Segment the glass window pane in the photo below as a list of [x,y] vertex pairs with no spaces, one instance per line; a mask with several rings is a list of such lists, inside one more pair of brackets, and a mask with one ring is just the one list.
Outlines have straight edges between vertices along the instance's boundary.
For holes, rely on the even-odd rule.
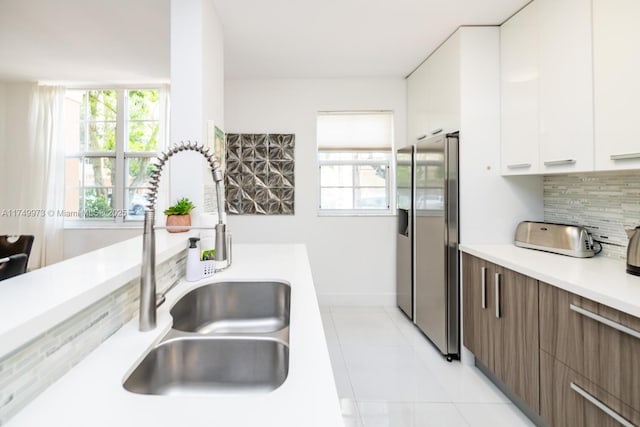
[[321,191],[321,201],[320,205],[321,209],[353,209],[353,196],[351,188],[323,188]]
[[115,151],[116,145],[116,123],[106,122],[80,122],[80,138],[84,143],[84,149],[87,151]]
[[78,187],[82,186],[82,159],[76,158],[65,158],[65,187]]
[[386,187],[386,181],[387,167],[380,165],[361,165],[359,166],[355,166],[356,173],[354,179],[355,179],[354,186],[369,187]]
[[159,95],[158,90],[152,89],[147,90],[128,90],[128,120],[150,120],[155,121],[159,120]]
[[127,220],[140,221],[144,219],[144,215],[145,207],[148,206],[148,196],[146,188],[127,188],[126,195],[125,206],[127,206]]
[[81,205],[82,201],[80,196],[81,190],[79,187],[66,187],[65,192],[65,201],[64,208],[65,212],[77,218]]
[[349,165],[322,165],[320,169],[320,175],[321,187],[338,186],[353,186],[353,166]]
[[354,191],[355,199],[354,201],[356,209],[388,209],[386,190],[385,188],[356,188]]
[[84,164],[84,186],[89,187],[93,186],[98,187],[113,186],[115,182],[115,159],[111,157],[97,157],[93,158],[84,158],[83,162]]
[[127,176],[126,185],[129,187],[143,187],[150,177],[151,174],[154,169],[153,162],[153,158],[131,157],[126,159]]
[[153,121],[133,121],[128,123],[128,151],[137,152],[156,152],[158,148],[158,141],[157,141],[159,129],[159,122]]
[[84,218],[113,218],[113,187],[107,188],[97,188],[85,189],[84,194],[84,208],[82,212]]
[[84,91],[79,91],[68,90],[65,92],[64,109],[64,129],[65,151],[67,153],[73,153],[80,152],[83,148],[80,132],[80,114]]
[[87,121],[115,121],[117,117],[117,94],[115,90],[91,90],[86,92],[85,93],[84,100],[80,118]]
[[158,90],[151,89],[149,90],[129,90],[127,93],[128,100],[127,104],[128,108],[127,116],[128,126],[127,124],[128,137],[126,151],[156,152],[158,148],[159,116],[160,107]]

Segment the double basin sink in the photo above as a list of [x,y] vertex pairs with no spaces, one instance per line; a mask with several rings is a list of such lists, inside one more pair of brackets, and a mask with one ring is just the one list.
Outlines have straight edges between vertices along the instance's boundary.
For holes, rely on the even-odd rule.
[[284,282],[270,281],[248,282],[216,282],[194,289],[183,296],[170,310],[173,321],[172,329],[149,352],[124,381],[124,388],[134,393],[157,395],[188,395],[266,393],[276,389],[284,382],[288,374],[289,356],[289,334],[290,286]]

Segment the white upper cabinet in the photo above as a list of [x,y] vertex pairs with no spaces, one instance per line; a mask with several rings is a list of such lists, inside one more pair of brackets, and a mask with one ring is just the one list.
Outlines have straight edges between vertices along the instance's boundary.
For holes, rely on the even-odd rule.
[[447,132],[459,130],[460,122],[460,77],[459,73],[460,63],[460,40],[459,32],[456,32],[409,76],[407,85],[408,95],[408,139],[407,144],[412,144],[439,128]]
[[500,30],[501,40],[501,166],[503,175],[529,174],[537,173],[539,169],[538,104],[538,25],[537,2],[532,2],[503,25]]
[[594,167],[592,39],[591,0],[536,0],[538,9],[539,47],[539,113],[540,170],[543,174],[564,172],[592,171]]
[[524,174],[543,174],[590,171],[594,170],[594,128],[592,30],[591,0],[535,0],[501,26],[501,165],[503,175]]
[[640,134],[638,126],[640,119],[640,0],[593,0],[593,44],[594,68],[595,130],[595,154],[597,170],[630,169],[640,169]]

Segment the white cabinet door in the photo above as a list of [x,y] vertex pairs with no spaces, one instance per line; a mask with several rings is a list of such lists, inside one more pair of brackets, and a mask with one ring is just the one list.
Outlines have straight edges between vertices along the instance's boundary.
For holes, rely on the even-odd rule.
[[427,86],[427,131],[432,131],[436,129],[442,129],[447,132],[460,130],[460,31],[456,31],[451,37],[431,55],[425,64],[429,69],[429,76]]
[[503,175],[533,174],[538,172],[539,150],[538,125],[538,27],[537,2],[534,1],[502,25],[500,30],[501,44],[500,48],[501,62],[500,66],[501,76],[501,169]]
[[594,85],[595,113],[595,142],[596,170],[631,169],[640,169],[640,134],[638,124],[640,120],[640,0],[593,0]]
[[425,62],[412,73],[407,80],[407,131],[407,145],[411,145],[415,143],[420,136],[425,134],[428,130],[428,126],[427,111],[428,109],[426,96],[429,76],[427,63]]
[[545,174],[564,172],[593,171],[594,165],[593,104],[592,40],[591,0],[535,0],[538,4],[540,91],[539,95],[540,109],[539,123],[540,153],[540,171]]
[[455,33],[409,76],[407,85],[408,95],[407,105],[408,113],[408,144],[414,144],[420,138],[427,136],[435,130],[442,129],[447,132],[459,130],[460,122],[460,52],[459,31]]

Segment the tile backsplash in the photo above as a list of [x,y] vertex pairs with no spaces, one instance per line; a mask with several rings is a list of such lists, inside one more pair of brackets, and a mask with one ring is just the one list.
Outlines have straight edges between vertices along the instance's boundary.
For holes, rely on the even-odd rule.
[[625,260],[628,240],[625,230],[640,225],[640,171],[622,171],[564,175],[549,175],[544,177],[544,220],[550,222],[584,225],[592,234],[594,239],[603,243],[603,256]]
[[[139,301],[139,277],[130,281],[115,291],[61,323],[54,326],[48,331],[0,359],[0,427],[38,395],[78,363],[137,314]],[[186,262],[186,249],[168,260],[158,265],[156,271],[158,292],[166,290],[180,279],[184,274]]]

